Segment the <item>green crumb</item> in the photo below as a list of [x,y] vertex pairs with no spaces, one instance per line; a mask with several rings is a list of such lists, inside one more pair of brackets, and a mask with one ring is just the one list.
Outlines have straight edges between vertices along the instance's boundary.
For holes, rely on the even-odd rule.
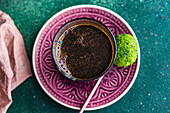
[[121,35],[117,35],[115,36],[117,45],[117,54],[116,59],[114,64],[118,66],[123,67],[128,66],[134,63],[136,60],[138,54],[137,43],[136,39],[131,35],[127,34],[119,34]]

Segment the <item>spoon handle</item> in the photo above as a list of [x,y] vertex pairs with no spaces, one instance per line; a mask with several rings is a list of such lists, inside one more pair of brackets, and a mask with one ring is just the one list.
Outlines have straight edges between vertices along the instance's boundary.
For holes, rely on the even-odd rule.
[[92,90],[90,94],[86,100],[82,108],[80,109],[79,113],[83,113],[83,112],[91,99],[96,90],[100,83],[103,77],[103,76],[99,78]]

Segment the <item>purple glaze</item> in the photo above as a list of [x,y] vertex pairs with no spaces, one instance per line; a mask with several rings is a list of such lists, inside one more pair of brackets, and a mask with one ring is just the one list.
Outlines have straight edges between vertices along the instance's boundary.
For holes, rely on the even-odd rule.
[[[56,17],[48,23],[45,27],[40,35],[39,35],[37,43],[34,45],[36,46],[35,53],[35,68],[39,79],[45,89],[55,98],[62,103],[71,106],[80,108],[82,106],[89,94],[96,81],[85,82],[81,82],[73,81],[67,78],[60,73],[57,69],[52,57],[51,46],[52,48],[52,42],[55,34],[60,27],[67,22],[73,19],[84,17],[96,19],[96,20],[100,21],[106,25],[113,33],[115,35],[122,33],[132,34],[128,28],[122,21],[112,14],[103,10],[95,8],[89,8],[86,7],[82,8],[77,8],[65,11],[58,16]],[[104,77],[92,98],[87,107],[88,108],[98,107],[106,104],[111,102],[120,96],[127,88],[131,82],[134,77],[135,72],[137,67],[137,59],[136,62],[129,66],[122,68],[123,67],[118,67],[114,65],[113,66],[110,70]]]

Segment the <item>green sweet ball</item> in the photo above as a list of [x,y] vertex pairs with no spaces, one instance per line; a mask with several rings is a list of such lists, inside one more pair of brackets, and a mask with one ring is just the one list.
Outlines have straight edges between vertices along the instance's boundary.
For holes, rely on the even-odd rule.
[[131,35],[127,34],[119,34],[121,35],[117,35],[115,36],[117,45],[117,55],[115,61],[115,63],[114,64],[118,66],[123,67],[128,66],[134,63],[136,60],[138,54],[137,43],[136,39]]

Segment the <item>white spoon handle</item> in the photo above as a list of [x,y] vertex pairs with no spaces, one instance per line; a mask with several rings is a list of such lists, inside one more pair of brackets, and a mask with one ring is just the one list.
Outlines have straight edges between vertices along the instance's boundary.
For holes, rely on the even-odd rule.
[[90,94],[86,100],[83,106],[80,110],[79,113],[83,113],[83,112],[91,99],[97,88],[101,81],[103,77],[103,76],[99,78],[92,90]]

